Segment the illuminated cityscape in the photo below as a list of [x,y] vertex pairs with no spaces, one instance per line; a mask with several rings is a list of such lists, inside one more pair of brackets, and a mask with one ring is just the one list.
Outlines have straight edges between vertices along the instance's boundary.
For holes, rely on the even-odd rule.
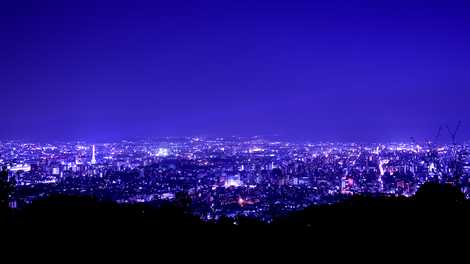
[[316,204],[334,204],[354,194],[365,194],[375,196],[412,196],[424,182],[449,183],[459,187],[470,199],[470,144],[447,144],[437,145],[430,142],[420,145],[415,142],[382,144],[334,143],[296,143],[278,140],[269,140],[262,137],[241,138],[237,137],[217,138],[189,137],[142,141],[123,141],[112,143],[92,144],[84,142],[72,142],[49,144],[38,144],[15,141],[5,141],[0,144],[0,165],[8,170],[9,181],[16,183],[9,206],[19,208],[51,194],[93,196],[100,200],[129,204],[142,203],[157,203],[161,201],[173,201],[179,193],[186,193],[191,199],[191,211],[203,220],[213,220],[223,216],[234,217],[241,215],[269,222],[275,217]]
[[[418,247],[455,256],[440,245],[466,239],[470,217],[470,1],[350,0],[182,0],[13,0],[1,1],[0,88],[0,238],[23,254],[4,249],[6,257],[55,255],[64,252],[47,238],[75,252],[65,253],[64,262],[90,251],[85,246],[96,242],[98,252],[119,257],[133,245],[139,249],[132,260],[148,251],[154,261],[165,261],[161,253],[171,253],[170,262],[187,255],[195,263],[193,249],[207,261],[255,260],[245,253],[255,252],[283,263],[277,253],[289,253],[288,262],[304,251],[315,262],[319,247],[306,244],[316,242],[332,250],[326,259],[330,261],[343,254],[350,261],[383,260],[410,252],[426,255]],[[437,250],[411,240],[437,238],[436,233],[455,235],[457,239],[434,239]],[[381,242],[394,240],[402,248],[393,249]],[[280,249],[256,240],[260,236]],[[359,242],[361,238],[374,245],[377,250]],[[307,246],[287,250],[296,242]],[[305,239],[283,237],[298,233]],[[25,244],[37,248],[35,252],[25,249]],[[169,246],[173,251],[162,248],[159,243]],[[351,255],[346,250],[358,246]],[[205,239],[222,248],[212,247]]]

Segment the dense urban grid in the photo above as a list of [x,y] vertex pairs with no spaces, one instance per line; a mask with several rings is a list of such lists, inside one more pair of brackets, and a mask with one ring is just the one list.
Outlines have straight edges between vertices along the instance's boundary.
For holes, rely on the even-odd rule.
[[48,144],[35,144],[16,141],[0,142],[0,166],[8,171],[8,179],[15,187],[10,198],[10,207],[19,208],[51,194],[92,196],[100,200],[110,200],[120,203],[157,203],[168,200],[176,201],[182,197],[187,198],[192,212],[205,220],[218,219],[222,216],[232,217],[242,215],[269,222],[275,217],[316,204],[331,204],[354,194],[410,196],[425,182],[450,183],[460,187],[466,196],[470,198],[470,167],[469,144],[405,143],[374,144],[340,143],[295,143],[258,137],[244,138],[235,137],[225,138],[211,138],[190,137],[140,141],[127,141],[97,144],[82,142],[72,142]]

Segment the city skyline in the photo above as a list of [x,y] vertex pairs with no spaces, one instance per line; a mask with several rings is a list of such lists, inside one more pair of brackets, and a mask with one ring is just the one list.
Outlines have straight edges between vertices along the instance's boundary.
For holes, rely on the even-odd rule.
[[[421,145],[437,144],[438,145],[451,145],[453,142],[450,136],[447,135],[447,132],[441,132],[446,134],[435,140],[431,137],[419,138],[412,137],[396,140],[371,141],[373,140],[353,141],[329,140],[316,140],[304,138],[293,139],[289,137],[277,135],[265,135],[243,136],[235,135],[223,136],[193,135],[172,136],[146,137],[137,137],[139,136],[102,140],[92,140],[83,138],[67,139],[34,140],[21,138],[10,138],[0,139],[0,143],[16,142],[20,142],[24,144],[46,144],[73,143],[71,142],[93,145],[100,145],[119,142],[152,142],[177,140],[188,139],[257,139],[261,139],[265,140],[270,139],[274,141],[283,142],[320,144],[325,143],[356,144],[360,145],[377,144],[388,144],[397,143]],[[470,142],[470,139],[466,139],[457,137],[456,144],[464,144]]]
[[83,142],[66,142],[54,144],[30,144],[23,142],[0,142],[0,166],[7,180],[16,187],[9,198],[9,206],[13,208],[24,208],[44,197],[57,195],[93,197],[99,201],[108,201],[120,204],[158,204],[166,202],[177,202],[182,192],[192,201],[191,212],[204,221],[216,220],[222,217],[235,217],[243,215],[268,223],[276,218],[310,206],[337,203],[354,195],[364,195],[390,197],[411,197],[426,183],[451,184],[460,188],[465,198],[470,198],[470,144],[427,144],[419,145],[414,142],[407,143],[371,144],[320,143],[316,144],[271,140],[260,137],[249,138],[189,138],[148,141],[122,141],[96,145]]
[[441,252],[454,257],[457,247],[448,252],[441,244],[463,243],[470,220],[470,0],[74,0],[0,0],[0,233],[3,241],[15,251],[6,250],[5,257],[18,258],[14,251],[54,256],[66,249],[74,252],[68,258],[102,252],[108,257],[138,248],[137,257],[148,251],[155,260],[185,256],[194,261],[195,255],[223,261],[237,254],[248,261],[251,253],[280,260],[278,250],[293,258],[305,251],[311,260],[327,246],[330,259],[342,254],[352,260],[369,258],[379,251],[378,261],[409,252],[423,253],[415,246],[432,244]]

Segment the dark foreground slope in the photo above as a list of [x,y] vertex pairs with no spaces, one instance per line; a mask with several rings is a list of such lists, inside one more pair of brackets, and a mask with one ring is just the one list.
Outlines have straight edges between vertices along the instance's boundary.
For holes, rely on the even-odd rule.
[[442,235],[449,236],[465,236],[470,225],[470,204],[458,189],[449,185],[425,184],[413,198],[387,197],[372,198],[365,196],[357,196],[335,205],[310,207],[302,211],[293,213],[270,224],[263,223],[253,219],[240,218],[234,219],[222,219],[216,222],[204,222],[195,217],[178,204],[165,203],[158,206],[150,205],[120,205],[110,202],[99,202],[89,197],[74,197],[54,196],[35,202],[31,205],[18,211],[2,210],[1,233],[31,243],[39,243],[44,239],[53,239],[57,241],[71,241],[83,239],[89,242],[104,243],[116,243],[134,241],[150,241],[150,243],[161,243],[197,245],[206,240],[217,243],[234,239],[241,239],[251,241],[261,238],[273,238],[287,242],[286,237],[294,238],[300,236],[317,241],[353,241],[364,238],[370,241],[382,240],[408,240],[418,237],[422,239],[431,238]]

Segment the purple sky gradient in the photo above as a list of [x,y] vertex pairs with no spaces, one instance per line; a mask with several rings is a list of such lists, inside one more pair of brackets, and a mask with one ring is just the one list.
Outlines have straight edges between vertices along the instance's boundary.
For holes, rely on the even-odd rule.
[[[463,121],[458,140],[468,140],[470,131],[470,1],[224,1],[37,1],[20,1],[2,1],[0,11],[1,37],[0,81],[2,105],[0,109],[1,120],[0,139],[55,140],[81,139],[101,141],[133,137],[150,137],[196,135],[226,136],[236,135],[278,134],[291,139],[351,141],[385,141],[433,138],[441,124],[455,125],[459,119]],[[443,133],[442,139],[449,141],[448,133]]]

